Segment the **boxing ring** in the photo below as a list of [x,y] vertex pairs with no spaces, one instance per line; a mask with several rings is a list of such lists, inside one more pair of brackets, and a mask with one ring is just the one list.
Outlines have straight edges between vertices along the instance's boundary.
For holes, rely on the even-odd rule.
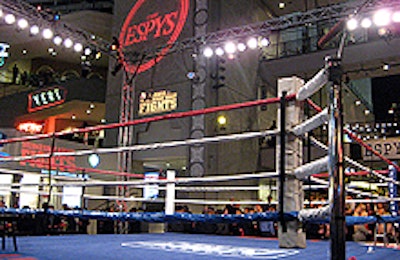
[[[70,179],[65,178],[53,184],[51,174],[48,183],[40,184],[41,187],[47,187],[48,191],[38,191],[42,195],[62,196],[58,188],[73,186],[86,190],[91,187],[127,187],[140,190],[147,185],[157,185],[157,189],[165,191],[165,197],[152,199],[135,196],[108,196],[84,192],[81,200],[105,200],[119,202],[120,212],[108,212],[92,210],[75,210],[0,208],[0,215],[47,217],[55,216],[114,221],[122,232],[124,224],[133,221],[160,224],[159,234],[77,235],[29,237],[18,237],[18,252],[7,250],[0,257],[6,259],[161,259],[208,259],[212,258],[235,259],[297,259],[304,257],[311,259],[345,259],[383,259],[387,257],[398,258],[400,253],[397,245],[391,249],[386,242],[383,248],[375,244],[363,244],[344,241],[346,225],[386,224],[400,222],[397,206],[399,199],[393,189],[400,184],[394,177],[399,167],[364,143],[353,133],[343,128],[340,86],[340,59],[328,59],[325,66],[313,79],[306,83],[297,77],[280,79],[277,86],[281,97],[191,111],[182,112],[135,120],[121,124],[109,124],[50,134],[11,138],[0,141],[0,145],[50,138],[54,145],[55,139],[64,135],[131,126],[146,123],[200,115],[261,105],[278,104],[278,129],[148,144],[70,151],[51,151],[28,155],[13,155],[0,158],[2,164],[25,161],[49,160],[49,174],[53,166],[50,159],[60,157],[88,156],[92,154],[104,154],[147,151],[154,149],[166,149],[181,146],[229,142],[272,136],[277,137],[276,172],[263,172],[199,177],[177,178],[174,171],[168,169],[165,178],[147,180],[143,175],[123,172],[101,171],[97,173],[129,177],[133,180],[121,181],[97,180],[81,178]],[[269,179],[276,178],[279,195],[277,212],[203,214],[184,212],[175,212],[176,205],[228,205],[234,203],[245,205],[264,205],[272,202],[236,198],[235,202],[228,200],[206,200],[202,198],[177,198],[176,194],[181,191],[194,193],[215,192],[250,191],[250,186],[231,185],[236,181]],[[165,231],[164,223],[184,222],[189,223],[241,223],[268,221],[278,222],[278,240],[244,236],[225,236],[171,233]],[[345,186],[344,162],[387,183],[392,196],[386,197]],[[343,155],[343,132],[388,164],[388,171],[378,172]],[[313,144],[325,151],[327,155],[306,164],[302,164],[301,141],[305,134],[325,124],[330,128],[328,145],[311,137]],[[392,216],[344,216],[344,203],[361,201],[365,203],[387,202],[393,207]],[[321,208],[309,209],[304,207],[303,180],[308,178],[315,183],[329,188],[328,199]],[[331,241],[307,241],[303,227],[307,223],[331,225]],[[164,205],[164,210],[159,212],[129,212],[125,205],[130,202],[156,202]],[[316,90],[328,83],[330,84],[329,106],[324,110],[308,99]],[[9,187],[2,187],[7,191],[17,193],[23,192],[17,187],[38,186],[38,183],[14,183]],[[310,105],[317,113],[303,122],[303,105]],[[345,192],[366,197],[361,200],[345,200]],[[1,173],[24,175],[24,171],[0,168]],[[327,181],[320,173],[329,172]],[[215,186],[226,181],[229,186]],[[383,175],[391,172],[392,177]],[[208,184],[203,186],[193,185]]]

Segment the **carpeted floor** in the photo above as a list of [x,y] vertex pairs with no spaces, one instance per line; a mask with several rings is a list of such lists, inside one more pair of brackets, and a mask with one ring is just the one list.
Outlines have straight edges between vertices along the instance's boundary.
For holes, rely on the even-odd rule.
[[[282,249],[277,246],[279,241],[257,237],[240,237],[170,233],[163,234],[142,234],[120,235],[77,235],[34,237],[17,237],[19,252],[13,252],[13,244],[11,238],[7,238],[6,250],[0,252],[0,259],[25,260],[31,260],[38,259],[42,260],[85,259],[91,260],[108,259],[152,259],[163,260],[172,259],[176,260],[183,259],[199,260],[206,259],[302,259],[306,260],[321,259],[330,259],[330,246],[329,241],[307,241],[307,249]],[[356,257],[352,259],[384,259],[391,260],[400,259],[400,249],[378,247],[374,248],[349,241],[346,245],[347,253],[346,258]]]

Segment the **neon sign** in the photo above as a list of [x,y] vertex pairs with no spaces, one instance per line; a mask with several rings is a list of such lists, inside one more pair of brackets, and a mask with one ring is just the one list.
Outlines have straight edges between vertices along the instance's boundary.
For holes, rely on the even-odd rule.
[[29,94],[28,97],[28,112],[32,112],[59,105],[65,102],[66,98],[67,90],[59,86],[56,87],[53,87],[34,92]]
[[7,50],[10,46],[9,44],[5,43],[0,43],[0,67],[4,66],[5,62],[5,58],[9,57],[9,52],[8,54]]
[[28,133],[33,134],[37,134],[42,132],[43,126],[42,124],[38,124],[33,122],[26,122],[18,124],[17,129],[19,131]]
[[139,106],[138,115],[140,116],[153,114],[167,112],[175,110],[177,107],[177,92],[173,92],[164,90],[150,93],[145,92],[141,92],[139,99]]
[[[119,37],[119,41],[122,48],[128,49],[133,47],[137,49],[147,49],[148,43],[151,42],[161,46],[167,46],[159,50],[155,58],[141,64],[139,68],[134,64],[127,63],[124,58],[124,53],[121,52],[122,59],[124,63],[125,70],[131,73],[137,72],[140,73],[149,69],[161,60],[177,40],[185,24],[189,9],[189,0],[168,1],[175,4],[173,9],[169,10],[165,13],[162,13],[155,9],[159,6],[150,0],[138,0],[127,16],[122,27]],[[147,15],[139,12],[139,10],[153,10]],[[163,6],[166,6],[163,2]]]

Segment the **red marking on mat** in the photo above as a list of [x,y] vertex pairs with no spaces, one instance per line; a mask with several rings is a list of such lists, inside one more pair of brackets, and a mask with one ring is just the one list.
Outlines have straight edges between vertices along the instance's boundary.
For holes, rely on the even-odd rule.
[[24,256],[23,256],[19,254],[0,254],[0,259],[5,260],[38,260],[38,259],[34,257]]

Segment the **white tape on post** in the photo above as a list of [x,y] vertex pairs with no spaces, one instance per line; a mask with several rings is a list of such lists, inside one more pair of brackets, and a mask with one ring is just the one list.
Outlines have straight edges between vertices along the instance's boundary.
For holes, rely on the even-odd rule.
[[174,214],[175,208],[175,171],[173,170],[167,170],[167,179],[168,183],[166,185],[166,189],[165,208],[165,213],[166,215],[170,215]]

